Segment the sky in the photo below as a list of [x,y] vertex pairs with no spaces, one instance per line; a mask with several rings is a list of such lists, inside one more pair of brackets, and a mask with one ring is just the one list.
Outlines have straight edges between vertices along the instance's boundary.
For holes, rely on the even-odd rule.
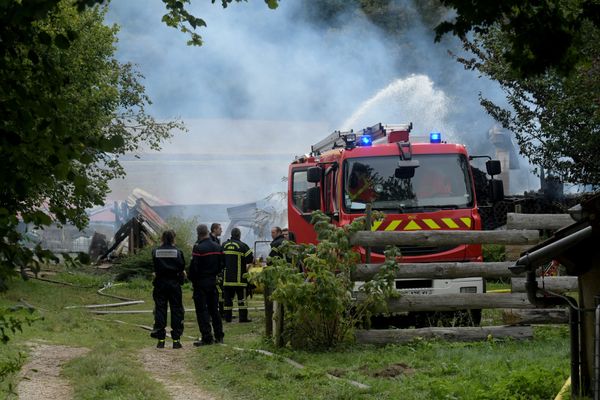
[[[198,31],[203,37],[205,45],[198,47],[186,46],[188,36],[160,22],[165,10],[162,2],[157,0],[111,0],[106,22],[121,25],[116,57],[122,62],[133,62],[145,78],[146,91],[153,103],[148,112],[159,119],[181,118],[190,132],[177,135],[164,146],[163,153],[142,155],[141,161],[123,161],[129,177],[112,183],[113,193],[108,199],[119,199],[134,187],[140,186],[174,203],[243,203],[258,200],[273,192],[285,190],[284,176],[294,156],[307,153],[312,145],[336,129],[359,129],[379,123],[413,123],[415,134],[424,135],[431,131],[440,131],[446,140],[467,144],[471,154],[494,154],[487,135],[494,123],[478,103],[479,92],[501,103],[503,96],[498,86],[465,69],[448,55],[448,48],[458,51],[458,41],[448,37],[440,44],[433,44],[433,32],[419,23],[416,13],[413,26],[407,28],[401,45],[385,35],[356,9],[346,15],[336,27],[317,25],[302,17],[302,8],[308,0],[284,0],[276,10],[271,10],[261,1],[234,3],[224,10],[219,2],[194,1],[190,11],[207,22],[207,27]],[[535,184],[526,172],[513,179],[520,189],[531,190]],[[413,12],[411,2],[397,0],[398,4]]]

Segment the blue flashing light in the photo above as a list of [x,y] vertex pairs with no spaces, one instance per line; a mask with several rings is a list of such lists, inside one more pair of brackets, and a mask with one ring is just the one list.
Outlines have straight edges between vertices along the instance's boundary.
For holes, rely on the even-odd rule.
[[371,136],[367,135],[362,135],[360,138],[359,146],[371,146],[372,144],[372,140]]
[[439,132],[431,132],[430,135],[430,143],[441,143],[441,133]]

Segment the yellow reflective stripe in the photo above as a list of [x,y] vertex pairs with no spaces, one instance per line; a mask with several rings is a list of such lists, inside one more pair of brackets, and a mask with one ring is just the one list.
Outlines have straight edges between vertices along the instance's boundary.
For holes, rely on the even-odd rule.
[[246,287],[247,285],[246,283],[240,282],[224,282],[223,286],[234,287]]
[[422,229],[421,226],[418,225],[416,221],[412,220],[414,221],[410,221],[404,228],[404,230],[420,230]]
[[246,256],[247,256],[253,253],[252,249],[250,249],[243,255]]
[[383,222],[383,220],[381,220],[373,222],[371,229],[372,231],[376,231]]
[[442,218],[442,220],[449,228],[454,229],[458,228],[459,226],[450,218]]
[[224,253],[224,254],[228,255],[232,255],[241,256],[242,254],[241,252],[237,251],[229,251],[225,250]]
[[403,220],[393,220],[385,229],[385,231],[391,231],[395,230],[402,221]]
[[471,218],[467,217],[461,217],[460,219],[469,229],[471,226]]
[[423,219],[422,221],[431,229],[440,229],[440,226],[432,219]]

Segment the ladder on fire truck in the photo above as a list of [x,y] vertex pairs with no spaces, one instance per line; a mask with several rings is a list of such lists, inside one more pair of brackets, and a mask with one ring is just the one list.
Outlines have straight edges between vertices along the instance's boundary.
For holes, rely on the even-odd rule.
[[335,131],[322,140],[311,146],[311,155],[319,155],[325,151],[337,148],[348,147],[353,147],[362,140],[366,143],[372,143],[387,136],[389,142],[408,141],[408,133],[412,130],[413,126],[412,122],[407,124],[385,124],[379,123],[373,126],[365,128],[356,132],[352,130],[348,131]]

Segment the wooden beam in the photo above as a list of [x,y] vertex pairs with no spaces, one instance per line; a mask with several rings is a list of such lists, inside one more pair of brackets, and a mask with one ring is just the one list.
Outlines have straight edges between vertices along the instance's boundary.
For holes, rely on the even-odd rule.
[[502,320],[504,324],[511,325],[551,324],[567,324],[569,321],[569,310],[566,308],[553,308],[551,309],[504,309],[502,315]]
[[438,339],[450,341],[483,341],[492,339],[499,339],[510,338],[518,340],[533,339],[533,329],[529,326],[489,326],[487,327],[453,327],[441,328],[437,327],[413,329],[360,330],[355,331],[356,342],[362,344],[400,344],[410,342],[417,338]]
[[[575,276],[550,276],[545,278],[539,277],[537,279],[538,287],[549,291],[561,293],[578,291],[578,278]],[[525,292],[525,278],[520,278],[516,277],[511,279],[511,288],[512,292]]]
[[507,229],[540,229],[557,230],[561,228],[572,224],[575,222],[569,214],[531,214],[509,213],[507,215]]
[[[408,295],[402,295],[397,298],[392,298],[388,300],[388,311],[393,313],[397,312],[420,311],[453,311],[467,309],[520,308],[533,308],[525,293],[461,293],[459,294]],[[361,297],[357,295],[359,302]]]
[[[495,279],[506,278],[514,276],[508,268],[515,264],[512,262],[447,262],[445,263],[400,263],[399,268],[396,274],[396,279],[421,278],[448,278],[446,279],[473,277],[481,277],[491,279]],[[356,269],[352,276],[353,281],[369,281],[380,269],[383,264],[358,264]]]
[[535,244],[539,242],[539,232],[536,230],[515,230],[493,231],[474,231],[458,230],[454,231],[429,230],[425,231],[359,231],[353,234],[350,240],[351,245],[369,246],[373,247],[390,245],[429,246],[443,246],[467,244]]

